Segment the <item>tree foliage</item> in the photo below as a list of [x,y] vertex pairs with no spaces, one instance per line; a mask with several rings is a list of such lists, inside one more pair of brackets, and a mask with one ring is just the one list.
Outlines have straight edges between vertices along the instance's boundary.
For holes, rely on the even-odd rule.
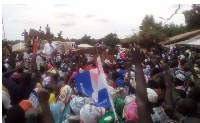
[[187,32],[187,28],[183,25],[181,23],[180,27],[179,25],[175,25],[174,23],[170,23],[169,25],[166,24],[165,26],[164,24],[163,31],[166,35],[168,37],[172,37],[183,33]]
[[139,38],[138,34],[133,34],[133,35],[124,39],[124,42],[131,42],[129,43],[135,42],[135,43],[139,42]]
[[194,4],[193,3],[192,8],[191,10],[187,10],[183,12],[183,13],[185,17],[185,21],[187,25],[187,27],[189,30],[193,30],[200,29],[200,4]]
[[90,44],[91,40],[91,36],[87,36],[86,34],[80,39],[81,43],[86,44]]
[[103,38],[103,40],[106,45],[114,48],[116,45],[120,43],[120,39],[118,37],[116,33],[111,33],[107,35]]
[[145,48],[147,48],[147,50],[151,50],[149,49],[154,45],[152,44],[157,43],[161,41],[164,41],[167,37],[165,33],[163,31],[162,23],[160,22],[161,23],[156,23],[154,19],[153,15],[146,15],[141,24],[139,34],[138,33],[139,39],[139,45]]
[[64,40],[62,36],[62,31],[61,30],[58,34],[57,33],[58,37],[57,39],[61,41]]

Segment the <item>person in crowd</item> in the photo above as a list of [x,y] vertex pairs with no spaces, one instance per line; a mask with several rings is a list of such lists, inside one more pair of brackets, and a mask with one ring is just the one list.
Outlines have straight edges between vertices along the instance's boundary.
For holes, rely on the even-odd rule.
[[96,47],[101,47],[105,52],[105,50],[107,47],[104,43],[102,39],[100,39],[97,41],[99,42],[94,45]]
[[45,28],[46,30],[46,34],[49,35],[50,35],[50,28],[48,24],[47,25]]
[[50,39],[47,41],[49,42],[45,44],[43,52],[44,54],[51,55],[55,49],[55,46],[53,42],[52,44],[52,39]]

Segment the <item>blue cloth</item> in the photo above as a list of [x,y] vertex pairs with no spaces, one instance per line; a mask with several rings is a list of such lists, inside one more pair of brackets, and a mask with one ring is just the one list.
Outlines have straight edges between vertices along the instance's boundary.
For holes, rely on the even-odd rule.
[[124,59],[119,58],[118,60],[117,58],[117,63],[123,63],[124,61]]
[[119,78],[116,80],[117,87],[120,87],[125,88],[125,84],[123,79]]
[[71,115],[70,110],[70,101],[67,103],[66,104],[64,109],[63,110],[62,112],[61,110],[61,106],[60,101],[58,101],[54,104],[51,104],[50,107],[51,112],[53,116],[55,123],[62,123],[66,118],[67,113],[69,115]]
[[15,105],[19,104],[22,100],[28,100],[30,95],[32,91],[36,86],[36,82],[35,79],[31,78],[30,81],[30,83],[29,84],[25,86],[17,85],[11,82],[10,82],[9,78],[5,78],[3,81],[3,85],[8,89],[10,96],[11,101],[11,105]]
[[121,79],[124,79],[126,71],[122,69],[119,69],[118,72]]

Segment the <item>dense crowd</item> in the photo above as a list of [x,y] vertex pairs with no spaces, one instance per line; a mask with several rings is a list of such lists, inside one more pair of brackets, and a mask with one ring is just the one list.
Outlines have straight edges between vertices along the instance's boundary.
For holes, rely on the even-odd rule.
[[65,54],[59,54],[51,45],[51,41],[45,45],[44,53],[31,53],[31,48],[26,48],[26,51],[22,53],[14,53],[9,45],[6,44],[7,54],[3,54],[2,75],[2,122],[9,123],[72,123],[76,122],[85,123],[120,123],[124,122],[137,123],[174,123],[178,122],[185,123],[200,123],[200,51],[198,48],[182,47],[178,46],[166,48],[159,45],[150,52],[145,52],[136,45],[132,45],[123,52],[119,52],[113,61],[106,59],[103,63],[103,67],[107,82],[117,116],[115,117],[112,107],[97,107],[93,99],[84,93],[79,92],[76,87],[75,75],[96,68],[96,60],[90,55],[83,54],[78,56],[71,50]]

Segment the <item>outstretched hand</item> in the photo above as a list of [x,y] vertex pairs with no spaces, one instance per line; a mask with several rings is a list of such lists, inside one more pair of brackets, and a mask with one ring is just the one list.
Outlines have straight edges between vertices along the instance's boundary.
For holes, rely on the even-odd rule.
[[48,103],[48,102],[50,95],[50,94],[47,90],[43,89],[39,89],[38,94],[38,99],[40,103],[40,104],[47,103]]
[[145,57],[144,52],[140,50],[140,48],[136,45],[135,44],[133,49],[131,49],[131,59],[133,64],[138,65],[139,65],[144,61]]

